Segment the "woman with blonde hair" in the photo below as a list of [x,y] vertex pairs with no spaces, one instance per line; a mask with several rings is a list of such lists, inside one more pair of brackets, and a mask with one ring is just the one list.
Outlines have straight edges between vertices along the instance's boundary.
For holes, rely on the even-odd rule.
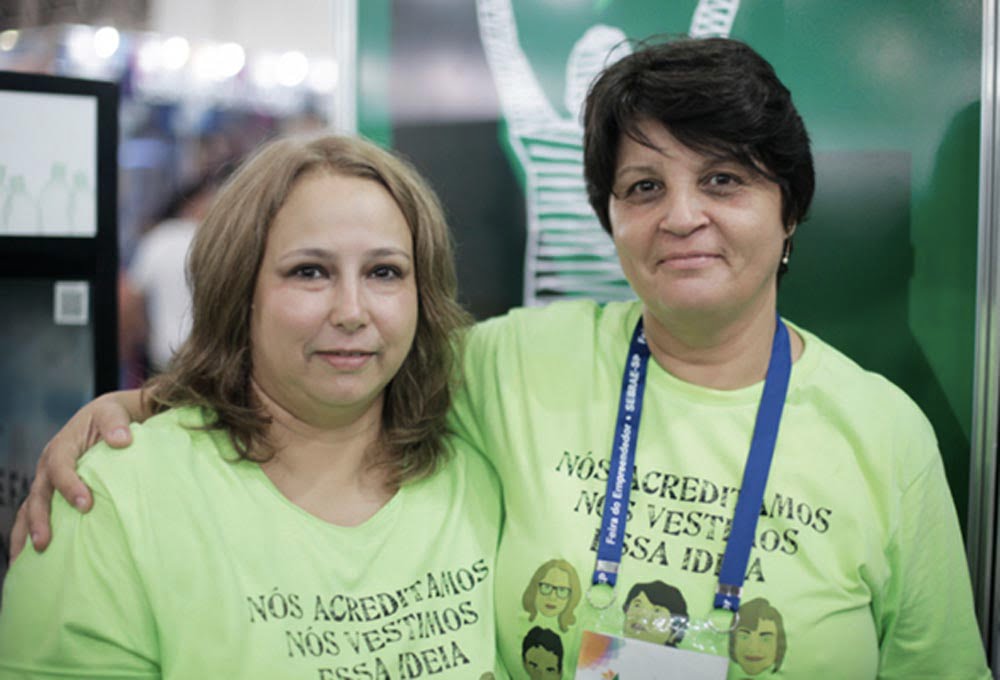
[[125,457],[102,445],[88,455],[80,473],[95,492],[94,508],[83,516],[62,502],[52,510],[56,534],[45,555],[26,550],[7,575],[0,625],[0,676],[61,677],[265,678],[417,675],[431,668],[448,678],[477,678],[495,670],[492,582],[500,509],[498,482],[483,459],[449,437],[445,417],[451,403],[455,335],[467,320],[455,299],[455,275],[447,225],[433,193],[407,164],[367,142],[336,136],[280,139],[267,145],[227,183],[196,235],[189,258],[194,313],[192,333],[167,371],[145,392],[154,417],[133,428],[133,450]]
[[581,585],[574,568],[567,561],[560,559],[553,559],[544,563],[535,571],[522,596],[522,606],[529,615],[528,620],[533,622],[539,614],[556,620],[553,628],[558,627],[561,632],[566,632],[576,621],[574,612],[582,597]]

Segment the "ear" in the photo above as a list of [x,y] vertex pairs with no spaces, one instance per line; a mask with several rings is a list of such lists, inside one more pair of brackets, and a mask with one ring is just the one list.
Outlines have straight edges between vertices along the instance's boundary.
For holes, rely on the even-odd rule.
[[797,227],[797,223],[793,223],[785,228],[785,234],[786,238],[792,237],[795,232]]

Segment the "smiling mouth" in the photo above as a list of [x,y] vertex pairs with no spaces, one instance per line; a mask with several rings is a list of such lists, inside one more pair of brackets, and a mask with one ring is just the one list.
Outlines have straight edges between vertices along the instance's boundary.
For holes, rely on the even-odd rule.
[[658,265],[675,269],[695,269],[712,263],[723,258],[713,253],[679,253],[664,257],[657,262]]
[[341,370],[353,370],[361,368],[367,364],[377,353],[361,350],[331,350],[316,352],[316,355],[333,368]]

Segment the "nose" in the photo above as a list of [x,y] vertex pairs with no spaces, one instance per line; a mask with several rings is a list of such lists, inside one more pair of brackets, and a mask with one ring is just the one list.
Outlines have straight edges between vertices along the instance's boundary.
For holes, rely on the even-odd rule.
[[708,222],[705,212],[704,197],[698,192],[697,187],[675,186],[662,198],[661,215],[659,228],[676,236],[684,237],[692,233]]
[[329,316],[331,324],[349,333],[355,332],[367,324],[367,310],[364,298],[364,291],[359,282],[352,280],[340,280],[335,288]]

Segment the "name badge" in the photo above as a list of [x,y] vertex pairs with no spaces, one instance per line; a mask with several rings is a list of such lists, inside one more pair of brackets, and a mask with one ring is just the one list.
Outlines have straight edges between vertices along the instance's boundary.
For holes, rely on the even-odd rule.
[[627,638],[587,630],[583,632],[575,676],[575,680],[724,680],[728,674],[728,657],[656,644],[637,639]]

